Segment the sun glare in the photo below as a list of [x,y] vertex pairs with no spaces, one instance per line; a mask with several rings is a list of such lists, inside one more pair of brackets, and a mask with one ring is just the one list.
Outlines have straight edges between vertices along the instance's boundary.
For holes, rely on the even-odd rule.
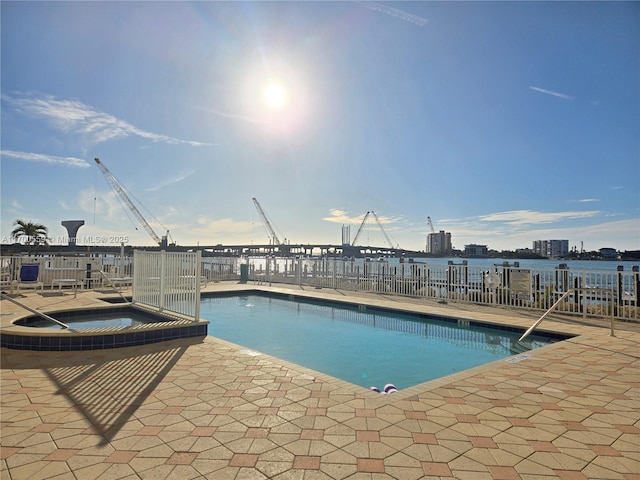
[[242,115],[248,119],[264,133],[279,135],[291,135],[307,125],[307,121],[311,114],[309,89],[302,63],[295,68],[279,59],[260,50],[258,56],[249,62],[239,89]]
[[287,89],[280,83],[276,82],[271,82],[265,86],[263,92],[263,100],[268,107],[275,109],[282,109],[288,103],[289,97]]

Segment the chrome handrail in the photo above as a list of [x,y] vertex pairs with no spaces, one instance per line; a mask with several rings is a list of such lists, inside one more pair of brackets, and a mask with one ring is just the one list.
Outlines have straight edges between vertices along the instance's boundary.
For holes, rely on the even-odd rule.
[[107,276],[102,270],[97,270],[97,272],[101,274],[103,278],[107,280],[107,281],[111,286],[121,297],[125,302],[126,303],[130,303],[120,290],[117,289],[117,288],[112,281],[112,279]]
[[61,326],[62,328],[67,329],[70,327],[64,323],[59,321],[54,318],[28,306],[1,292],[1,298],[8,300],[29,311],[37,315],[46,320],[51,321]]
[[[520,337],[518,341],[521,341],[531,334],[540,323],[567,297],[572,293],[579,291],[584,291],[611,294],[613,300],[615,294],[612,290],[596,288],[571,288],[560,297],[538,320]],[[614,324],[615,318],[613,304],[611,310],[611,315],[610,336],[615,336],[614,331]]]

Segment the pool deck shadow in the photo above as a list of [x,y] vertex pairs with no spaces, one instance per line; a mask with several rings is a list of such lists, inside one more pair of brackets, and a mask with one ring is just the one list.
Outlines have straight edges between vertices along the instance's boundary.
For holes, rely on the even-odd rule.
[[[565,341],[384,396],[317,372],[211,337],[108,350],[68,352],[37,352],[0,349],[0,478],[58,478],[371,479],[457,478],[462,479],[640,479],[640,338],[636,325],[620,325],[612,338],[607,321],[585,324],[555,316],[541,327],[576,335]],[[279,286],[260,286],[224,282],[207,286],[211,292],[259,289],[332,300],[339,298],[354,302],[528,327],[535,321],[536,313],[479,308],[473,305],[416,301],[394,297]],[[29,306],[47,311],[101,303],[101,293],[85,292],[61,297],[43,297],[33,291],[20,298]],[[25,312],[3,300],[0,304],[2,327]]]
[[45,353],[32,355],[27,364],[13,369],[16,373],[26,369],[41,368],[49,380],[56,388],[50,399],[40,398],[37,403],[50,407],[59,396],[66,397],[63,402],[73,404],[76,410],[91,425],[90,430],[101,437],[98,442],[99,446],[108,445],[123,427],[131,420],[137,409],[158,386],[176,364],[180,357],[186,350],[189,344],[201,343],[201,340],[190,339],[183,341],[184,345],[177,345],[148,352],[124,351],[116,359],[111,351],[102,358],[94,353],[86,358],[85,363],[78,359],[62,354],[53,358]]

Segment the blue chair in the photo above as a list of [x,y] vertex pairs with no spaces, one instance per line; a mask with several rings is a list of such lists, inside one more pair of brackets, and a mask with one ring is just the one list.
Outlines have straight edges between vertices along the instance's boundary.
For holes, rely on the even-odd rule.
[[17,287],[18,292],[24,288],[40,288],[43,292],[44,283],[39,281],[39,264],[23,264],[20,269],[20,273],[19,280]]

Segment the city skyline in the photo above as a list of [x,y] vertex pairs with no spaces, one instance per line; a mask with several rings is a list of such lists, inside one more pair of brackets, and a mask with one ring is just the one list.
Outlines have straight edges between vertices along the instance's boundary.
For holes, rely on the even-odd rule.
[[[497,251],[530,247],[536,239],[564,239],[589,251],[610,247],[622,251],[640,249],[640,91],[638,2],[202,2],[1,2],[1,191],[0,234],[8,239],[16,218],[46,225],[52,238],[66,236],[62,220],[84,219],[80,236],[127,240],[130,245],[152,245],[154,241],[108,183],[93,160],[100,157],[156,233],[183,245],[268,244],[270,236],[252,200],[257,198],[281,240],[297,244],[314,243],[341,244],[341,225],[350,225],[353,237],[367,212],[374,211],[394,245],[422,252],[431,226],[452,233],[453,247],[461,251],[465,244],[484,244]],[[388,243],[375,221],[364,227],[358,244],[384,246]]]

